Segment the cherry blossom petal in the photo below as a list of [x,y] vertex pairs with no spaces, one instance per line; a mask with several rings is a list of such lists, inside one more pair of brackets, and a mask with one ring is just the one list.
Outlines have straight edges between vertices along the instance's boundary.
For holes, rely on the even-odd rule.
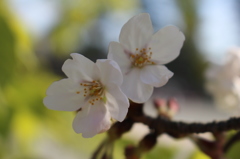
[[151,85],[155,87],[160,87],[164,85],[168,82],[169,78],[171,78],[173,75],[174,74],[165,67],[166,66],[158,65],[147,65],[149,66],[145,66],[141,72],[140,78],[143,83]]
[[126,52],[125,54],[124,49],[120,43],[116,42],[110,42],[109,46],[108,59],[111,59],[117,62],[119,66],[120,67],[123,74],[129,71],[131,67],[130,55]]
[[62,69],[66,76],[78,82],[86,81],[90,81],[95,80],[99,78],[99,71],[95,63],[90,60],[82,55],[76,53],[72,53],[71,55],[73,59],[69,59],[64,62]]
[[46,94],[49,95],[64,94],[68,93],[69,92],[75,92],[78,88],[79,86],[80,88],[79,84],[75,83],[74,84],[72,80],[68,78],[69,79],[62,79],[58,81],[53,82],[52,85],[51,84],[47,90]]
[[137,103],[143,103],[147,101],[150,97],[152,94],[153,90],[153,86],[143,83],[140,79],[140,75],[141,69],[135,68],[133,68],[128,74],[124,75],[124,78],[123,83],[121,87],[122,91],[125,93],[128,98]]
[[78,110],[81,106],[83,106],[85,102],[84,97],[79,90],[80,90],[80,86],[70,82],[72,81],[68,79],[65,79],[55,82],[48,88],[47,93],[48,96],[44,98],[44,102],[43,100],[45,106],[50,109],[64,111],[74,111]]
[[73,128],[76,133],[82,133],[82,136],[86,138],[88,138],[92,137],[97,134],[105,131],[109,129],[111,125],[111,120],[110,115],[103,103],[99,102],[98,104],[94,105],[91,106],[91,105],[84,106],[81,111],[78,112],[73,122]]
[[107,85],[112,83],[117,85],[121,85],[123,80],[122,74],[120,69],[117,63],[114,61],[113,60],[101,59],[102,60],[97,60],[97,62],[96,63],[100,71],[101,79],[100,79],[103,85]]
[[207,90],[214,98],[216,105],[225,111],[231,111],[229,112],[235,111],[239,109],[240,103],[240,78],[239,74],[240,70],[240,50],[239,48],[235,48],[229,50],[226,55],[225,62],[221,65],[213,65],[208,68],[206,75],[206,86],[205,86]]
[[113,86],[107,88],[106,96],[107,100],[107,101],[106,105],[111,115],[111,117],[121,122],[122,121],[124,120],[127,114],[129,105],[129,101],[128,99],[123,93],[118,86],[115,85],[111,85]]
[[152,55],[152,59],[155,60],[156,60],[160,63],[157,64],[165,64],[175,59],[179,54],[185,38],[183,34],[177,27],[173,26],[169,26],[165,27],[160,30],[153,35],[148,45],[149,48],[151,48]]
[[132,52],[130,53],[134,53],[137,47],[138,48],[140,49],[144,47],[150,39],[153,33],[153,29],[151,21],[149,14],[145,13],[143,13],[138,15],[137,15],[130,19],[122,28],[119,38],[119,42],[123,45],[126,50]]

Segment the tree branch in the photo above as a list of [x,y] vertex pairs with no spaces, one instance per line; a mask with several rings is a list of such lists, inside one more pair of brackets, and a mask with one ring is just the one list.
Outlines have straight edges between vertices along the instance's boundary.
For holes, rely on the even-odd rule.
[[225,121],[214,121],[206,123],[195,122],[191,123],[184,122],[180,121],[172,121],[168,119],[161,116],[159,116],[156,118],[149,117],[145,115],[144,114],[142,109],[143,105],[141,104],[132,103],[130,107],[128,117],[132,119],[135,122],[140,122],[144,124],[149,126],[149,128],[155,130],[158,134],[162,133],[166,133],[173,136],[177,136],[176,137],[190,134],[194,133],[198,133],[213,132],[211,133],[222,132],[232,130],[239,130],[240,128],[240,117],[232,117],[229,119]]

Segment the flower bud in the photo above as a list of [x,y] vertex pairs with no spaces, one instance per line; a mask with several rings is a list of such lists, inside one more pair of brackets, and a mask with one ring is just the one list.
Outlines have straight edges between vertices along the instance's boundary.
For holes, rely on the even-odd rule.
[[168,114],[171,116],[169,117],[173,117],[175,114],[176,116],[176,114],[179,110],[179,104],[175,98],[171,98],[168,100],[168,104],[167,104],[169,109]]
[[163,116],[169,119],[173,118],[173,117],[179,110],[179,105],[176,99],[175,98],[171,98],[167,100],[163,99],[155,99],[154,101],[154,105],[156,109],[157,109],[160,116]]

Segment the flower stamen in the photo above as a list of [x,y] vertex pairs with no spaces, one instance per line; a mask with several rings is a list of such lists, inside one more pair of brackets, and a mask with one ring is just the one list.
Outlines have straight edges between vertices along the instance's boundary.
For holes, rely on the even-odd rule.
[[[83,96],[89,100],[88,103],[92,105],[94,105],[95,102],[99,100],[102,100],[104,95],[105,90],[103,86],[100,81],[97,81],[93,80],[92,82],[88,82],[80,83],[81,86],[86,87],[82,90],[84,90],[84,92]],[[77,93],[78,94],[81,92]]]
[[156,63],[152,61],[151,60],[152,52],[150,52],[148,51],[152,49],[149,47],[148,49],[144,48],[139,51],[139,54],[138,51],[140,49],[136,48],[136,54],[130,54],[130,59],[132,63],[133,66],[136,67],[142,68],[143,66],[148,65],[153,65]]

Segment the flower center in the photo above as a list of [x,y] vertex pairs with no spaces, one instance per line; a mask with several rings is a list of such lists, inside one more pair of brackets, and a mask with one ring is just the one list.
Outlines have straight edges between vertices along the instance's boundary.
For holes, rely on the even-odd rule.
[[147,48],[144,48],[140,50],[137,47],[136,50],[136,54],[130,54],[130,59],[132,63],[133,66],[136,67],[142,68],[143,66],[148,65],[152,65],[156,63],[152,61],[151,60],[152,53],[151,50],[150,52],[151,48],[145,49]]
[[[79,84],[84,87],[83,92],[84,92],[83,96],[87,99],[89,99],[88,102],[93,106],[96,101],[103,100],[104,102],[106,101],[106,97],[104,95],[104,90],[105,90],[103,86],[100,81],[95,81],[95,80],[91,82],[87,82],[81,83]],[[78,94],[81,92],[78,92],[80,91],[76,92]]]

